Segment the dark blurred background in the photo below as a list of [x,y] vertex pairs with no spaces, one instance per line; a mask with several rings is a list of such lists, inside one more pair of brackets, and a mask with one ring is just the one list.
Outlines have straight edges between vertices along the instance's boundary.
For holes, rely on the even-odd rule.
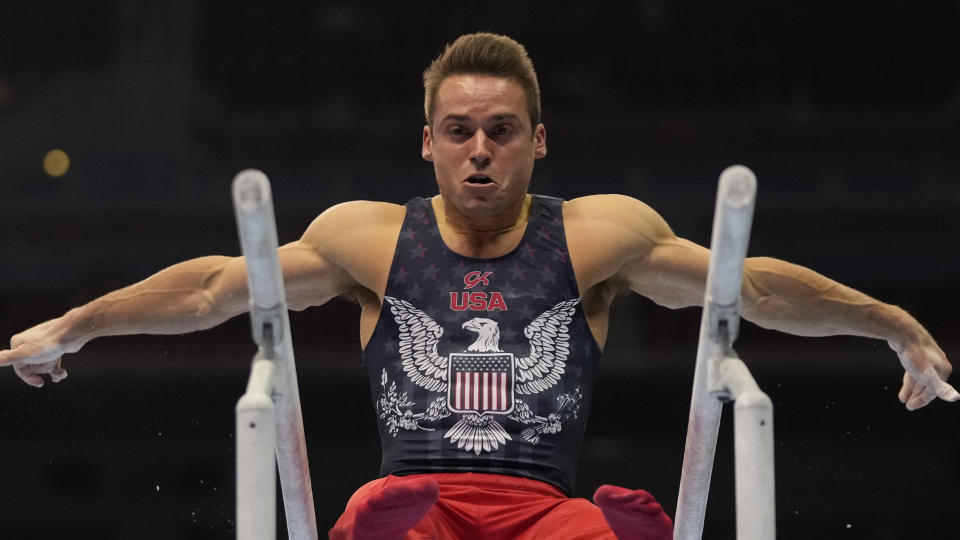
[[[960,359],[957,215],[960,210],[960,4],[954,1],[853,3],[750,0],[736,3],[653,0],[612,3],[403,3],[199,1],[91,2],[3,1],[0,16],[0,333],[6,337],[183,259],[212,253],[239,254],[228,183],[244,167],[259,167],[272,178],[281,242],[295,240],[317,213],[337,202],[361,198],[397,202],[436,192],[431,167],[419,157],[422,110],[421,71],[445,44],[464,32],[487,30],[509,34],[527,45],[540,75],[550,154],[537,164],[532,190],[569,198],[599,192],[625,193],[650,203],[682,236],[708,244],[717,176],[730,163],[746,163],[759,175],[759,193],[751,252],[795,261],[907,309],[926,324],[950,358]],[[71,378],[36,391],[0,369],[0,537],[14,539],[230,538],[234,533],[233,408],[245,385],[253,347],[245,317],[209,331],[185,336],[134,336],[94,341],[64,361]],[[903,371],[885,343],[849,338],[802,339],[745,326],[737,348],[776,405],[777,516],[780,538],[956,538],[960,485],[960,406],[939,402],[910,414],[895,399]],[[618,300],[581,465],[577,496],[588,496],[603,482],[648,489],[674,515],[700,310],[669,311],[635,296]],[[292,316],[319,527],[329,529],[353,490],[377,475],[379,442],[360,357],[356,307],[342,300]],[[734,538],[731,417],[724,416],[704,538]]]

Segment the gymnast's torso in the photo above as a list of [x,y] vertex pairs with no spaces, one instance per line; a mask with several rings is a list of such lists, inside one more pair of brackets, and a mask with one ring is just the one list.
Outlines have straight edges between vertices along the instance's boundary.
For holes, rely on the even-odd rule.
[[419,198],[408,202],[395,248],[380,315],[364,352],[383,449],[381,473],[401,475],[434,472],[485,472],[526,477],[548,482],[570,493],[589,409],[594,377],[601,352],[587,322],[567,246],[563,217],[563,200],[533,195],[529,200],[527,223],[513,249],[499,256],[485,258],[467,257],[452,250],[443,240],[430,199]]
[[[445,202],[440,195],[402,205],[359,200],[332,207],[319,216],[294,248],[316,254],[292,259],[305,261],[300,267],[284,267],[285,274],[322,272],[323,280],[293,279],[286,293],[293,310],[319,304],[336,295],[352,295],[361,306],[360,334],[384,448],[383,473],[409,474],[428,471],[437,462],[446,470],[466,470],[468,461],[485,460],[486,470],[542,479],[570,492],[576,458],[587,415],[594,373],[605,338],[610,304],[617,293],[629,289],[656,299],[656,290],[675,288],[668,275],[645,270],[646,261],[677,241],[662,219],[642,202],[621,195],[596,195],[569,200],[526,195],[514,226],[487,231],[481,241],[446,214]],[[445,461],[428,459],[437,450]]]

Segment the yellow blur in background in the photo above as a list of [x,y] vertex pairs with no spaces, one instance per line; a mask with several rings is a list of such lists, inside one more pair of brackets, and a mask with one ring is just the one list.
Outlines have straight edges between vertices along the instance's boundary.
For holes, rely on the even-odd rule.
[[68,172],[70,164],[69,156],[63,151],[59,149],[55,149],[48,152],[43,159],[43,169],[46,174],[55,178],[61,177]]

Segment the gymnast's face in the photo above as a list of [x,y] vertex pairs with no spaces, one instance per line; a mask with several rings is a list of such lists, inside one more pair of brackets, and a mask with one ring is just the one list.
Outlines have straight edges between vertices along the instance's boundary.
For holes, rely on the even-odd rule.
[[490,75],[462,74],[447,77],[440,85],[434,104],[433,125],[423,127],[422,157],[433,163],[439,189],[445,203],[468,218],[487,218],[520,210],[532,175],[534,160],[546,155],[545,130],[542,124],[531,126],[522,87],[514,80]]

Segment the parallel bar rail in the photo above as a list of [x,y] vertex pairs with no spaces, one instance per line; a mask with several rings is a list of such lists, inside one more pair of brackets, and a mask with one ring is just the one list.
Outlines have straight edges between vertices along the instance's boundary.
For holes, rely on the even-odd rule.
[[[699,540],[702,535],[723,401],[740,397],[747,398],[735,405],[737,468],[738,538],[773,538],[773,505],[772,408],[766,395],[760,392],[746,368],[736,357],[732,347],[739,330],[740,295],[744,261],[748,246],[756,192],[756,178],[750,170],[742,166],[732,166],[722,172],[719,183],[711,244],[711,256],[704,301],[684,458],[675,523],[675,538],[682,540]],[[769,453],[769,462],[755,467],[743,459],[766,459]],[[757,445],[759,453],[749,454],[751,445]],[[769,452],[764,448],[769,438]],[[747,525],[762,521],[760,526]]]
[[[275,520],[276,492],[273,477],[273,452],[268,456],[263,449],[265,441],[271,441],[266,447],[275,451],[282,491],[289,539],[316,540],[318,536],[294,358],[282,274],[277,252],[278,242],[269,180],[261,171],[249,169],[239,173],[233,181],[232,192],[242,250],[245,257],[251,298],[251,317],[253,337],[259,348],[253,367],[247,393],[239,402],[237,408],[238,449],[237,454],[237,539],[242,540],[268,540],[275,537]],[[264,395],[275,405],[275,415],[264,401]],[[265,480],[265,464],[269,459],[270,481]],[[270,417],[275,417],[274,426],[264,426]]]

